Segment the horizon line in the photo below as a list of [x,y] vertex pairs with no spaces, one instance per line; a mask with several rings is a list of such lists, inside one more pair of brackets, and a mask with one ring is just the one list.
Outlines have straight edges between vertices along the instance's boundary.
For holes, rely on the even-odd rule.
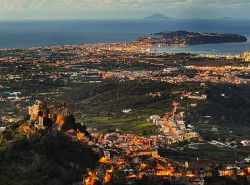
[[224,17],[220,18],[175,18],[171,17],[168,19],[153,19],[135,18],[96,18],[61,18],[49,19],[44,18],[32,19],[26,18],[28,19],[8,19],[8,20],[0,18],[0,22],[16,22],[35,21],[149,21],[147,22],[152,21],[158,22],[156,21],[162,21],[181,20],[196,20],[205,21],[209,20],[222,21],[250,21],[250,18],[232,18],[224,19]]

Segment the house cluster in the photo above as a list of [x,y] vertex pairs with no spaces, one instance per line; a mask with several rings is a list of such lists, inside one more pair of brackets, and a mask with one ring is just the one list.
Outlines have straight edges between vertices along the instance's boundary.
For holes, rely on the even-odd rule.
[[[123,134],[119,132],[111,132],[113,133],[101,134],[92,134],[95,144],[99,147],[102,152],[102,156],[99,161],[100,165],[95,169],[90,171],[87,176],[84,177],[84,184],[89,185],[93,182],[100,182],[104,184],[114,183],[115,184],[135,184],[145,176],[156,179],[160,183],[168,181],[178,184],[203,185],[205,177],[230,177],[235,178],[239,176],[250,176],[250,167],[248,167],[247,163],[240,163],[236,165],[229,164],[221,165],[215,168],[216,164],[211,161],[186,161],[182,162],[174,161],[166,157],[160,156],[158,152],[159,147],[158,138],[157,136],[152,136],[149,138],[139,136],[131,134]],[[158,119],[158,116],[151,116],[155,118]]]
[[94,170],[96,171],[90,173],[85,179],[85,184],[89,184],[88,183],[92,177],[99,180],[104,184],[108,184],[109,182],[121,184],[134,183],[139,179],[142,179],[143,176],[151,176],[157,178],[161,181],[163,177],[168,178],[172,178],[173,182],[181,182],[179,181],[188,182],[188,181],[192,182],[196,181],[202,184],[204,183],[204,180],[194,174],[186,168],[184,164],[172,161],[166,158],[162,157],[158,154],[158,144],[157,137],[153,137],[148,138],[135,135],[131,134],[122,134],[117,132],[113,132],[103,135],[99,135],[95,137],[96,144],[100,147],[103,152],[102,156],[100,160],[101,165]]
[[243,140],[242,139],[241,144],[246,147],[250,147],[250,140]]
[[240,58],[248,62],[250,61],[250,51],[246,52],[243,52],[245,53],[241,54],[239,58]]
[[161,134],[161,138],[163,142],[167,142],[168,144],[173,143],[180,141],[188,140],[199,137],[198,133],[197,133],[193,131],[193,127],[189,125],[187,127],[184,121],[184,112],[180,112],[176,113],[176,107],[175,107],[173,112],[168,113],[166,114],[162,117],[158,115],[153,115],[147,120],[150,122],[151,122],[157,126]]

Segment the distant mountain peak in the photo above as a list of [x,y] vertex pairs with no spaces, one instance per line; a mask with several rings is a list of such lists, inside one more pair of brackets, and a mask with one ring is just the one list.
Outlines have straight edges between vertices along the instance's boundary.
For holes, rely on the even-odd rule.
[[145,20],[162,20],[173,19],[170,17],[168,17],[163,14],[156,13],[147,17],[142,18]]
[[232,18],[230,17],[224,17],[221,19],[226,20],[232,20]]

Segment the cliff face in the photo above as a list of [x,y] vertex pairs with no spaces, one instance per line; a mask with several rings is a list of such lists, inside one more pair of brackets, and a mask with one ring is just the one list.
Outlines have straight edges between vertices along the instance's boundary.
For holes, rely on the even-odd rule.
[[47,184],[62,185],[71,184],[82,180],[82,175],[86,174],[86,168],[94,168],[98,162],[99,156],[92,151],[88,146],[76,141],[74,141],[63,133],[51,133],[51,131],[45,130],[36,131],[26,125],[16,125],[7,128],[4,132],[0,133],[0,184],[11,185],[38,185]]

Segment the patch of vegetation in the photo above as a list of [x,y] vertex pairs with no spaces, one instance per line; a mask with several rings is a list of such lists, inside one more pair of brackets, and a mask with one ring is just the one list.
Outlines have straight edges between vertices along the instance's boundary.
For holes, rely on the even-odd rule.
[[[155,126],[147,121],[151,115],[157,114],[162,115],[172,109],[171,104],[172,100],[175,96],[171,94],[174,87],[177,89],[180,88],[167,83],[150,81],[144,80],[146,81],[130,81],[122,83],[111,81],[105,82],[101,84],[83,84],[73,90],[70,91],[63,97],[74,110],[79,110],[79,113],[77,117],[79,121],[87,125],[98,129],[102,132],[108,129],[115,129],[117,128],[122,129],[126,132],[142,135],[143,134],[155,133]],[[122,113],[123,109],[132,109],[132,112],[128,114]],[[154,97],[150,96],[150,93],[156,93],[160,92],[160,97]]]
[[10,127],[5,131],[0,134],[0,184],[9,185],[42,185],[46,184],[61,185],[71,184],[82,180],[82,175],[86,174],[86,168],[94,168],[98,163],[99,156],[91,150],[88,146],[76,141],[74,141],[63,133],[53,133],[47,130],[41,131],[33,131],[28,133],[21,131],[20,126],[17,124]]
[[228,177],[206,177],[205,180],[205,184],[208,185],[226,185],[224,184],[229,185],[248,185],[249,183],[246,177],[241,177],[239,176],[235,179]]
[[[250,139],[250,130],[249,126],[250,120],[250,94],[249,96],[250,86],[248,85],[235,86],[231,85],[210,85],[206,93],[208,95],[208,99],[206,101],[202,102],[195,108],[190,108],[187,115],[187,122],[192,124],[197,127],[200,133],[206,138],[214,139],[219,138],[223,140],[231,137],[231,139]],[[213,126],[218,129],[218,132],[211,132]],[[211,118],[206,118],[207,115]]]

